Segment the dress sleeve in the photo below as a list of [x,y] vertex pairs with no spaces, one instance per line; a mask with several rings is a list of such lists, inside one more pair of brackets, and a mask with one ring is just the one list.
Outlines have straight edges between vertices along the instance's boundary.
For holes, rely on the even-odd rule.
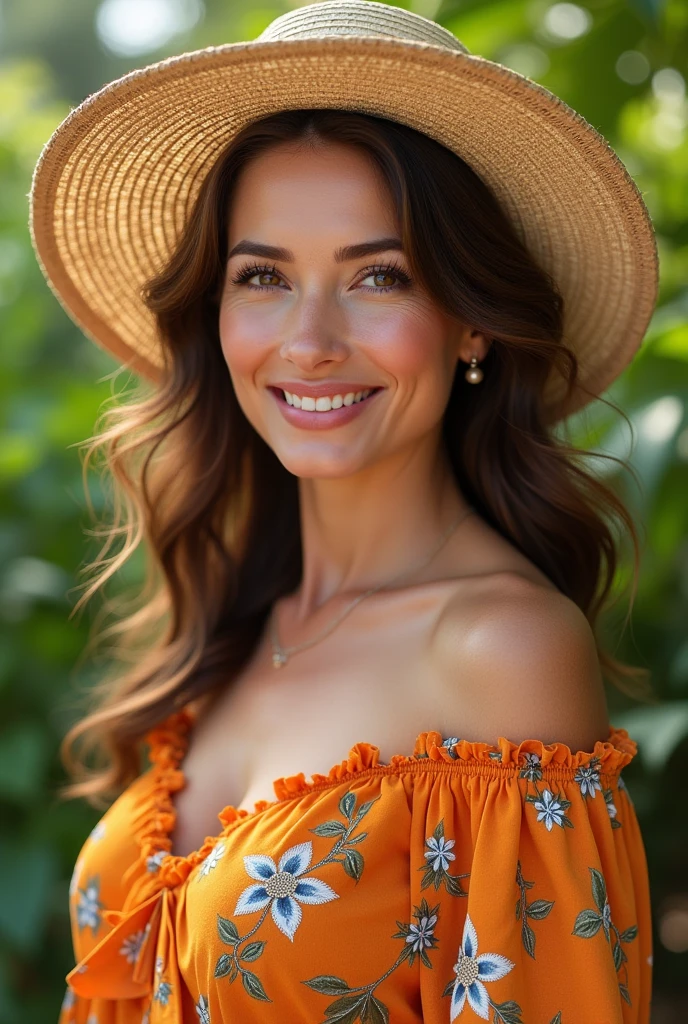
[[638,750],[624,729],[610,728],[609,740],[596,742],[593,753],[573,752],[564,744],[527,740],[517,745],[501,736],[496,746],[428,733],[422,756],[437,762],[437,770],[419,774],[414,783],[410,867],[415,918],[407,940],[418,958],[423,1022],[433,1024],[481,1019],[508,1024],[648,1024],[650,1017],[652,950],[650,895],[645,851],[634,807],[620,772]]

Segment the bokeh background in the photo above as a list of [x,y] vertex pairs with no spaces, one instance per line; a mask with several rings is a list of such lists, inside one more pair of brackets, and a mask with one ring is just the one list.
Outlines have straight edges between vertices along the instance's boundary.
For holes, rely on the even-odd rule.
[[[58,743],[75,715],[72,698],[103,670],[101,663],[81,658],[94,612],[71,618],[80,567],[92,553],[84,531],[90,527],[77,444],[90,435],[101,403],[117,390],[114,362],[81,335],[48,289],[33,256],[27,224],[31,173],[41,148],[59,122],[90,93],[129,70],[173,54],[209,45],[255,38],[274,17],[299,4],[289,0],[0,0],[0,818],[0,1023],[46,1024],[57,1019],[66,973],[73,965],[67,910],[69,879],[78,851],[100,813],[81,802],[59,802],[54,791],[64,779],[57,754]],[[655,225],[661,264],[660,300],[637,359],[607,393],[628,414],[630,425],[600,402],[569,424],[575,440],[586,448],[630,459],[636,476],[609,460],[590,459],[596,471],[608,477],[633,511],[643,543],[642,569],[630,627],[619,631],[628,600],[624,596],[605,627],[618,656],[650,670],[655,700],[639,703],[610,688],[610,717],[639,741],[640,753],[624,774],[643,829],[651,873],[654,919],[654,969],[653,1024],[688,1021],[688,540],[688,100],[688,0],[588,0],[576,4],[536,0],[398,0],[401,5],[445,24],[473,51],[522,72],[561,96],[609,139],[640,187]],[[623,594],[631,568],[629,551],[618,573],[617,590]],[[90,490],[98,513],[105,502],[96,480]],[[136,564],[123,583],[136,583]]]

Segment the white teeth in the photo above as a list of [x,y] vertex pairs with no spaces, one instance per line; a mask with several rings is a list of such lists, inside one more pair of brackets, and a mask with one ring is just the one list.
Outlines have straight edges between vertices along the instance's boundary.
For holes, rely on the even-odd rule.
[[307,411],[316,411],[323,412],[360,402],[369,396],[373,389],[368,389],[357,392],[350,392],[345,395],[323,396],[316,399],[310,396],[299,396],[283,390],[284,397],[288,404],[296,408],[301,408]]

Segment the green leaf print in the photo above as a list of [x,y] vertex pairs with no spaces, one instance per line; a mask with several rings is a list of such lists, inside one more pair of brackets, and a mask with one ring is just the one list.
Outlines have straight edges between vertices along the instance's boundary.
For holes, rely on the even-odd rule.
[[251,962],[256,960],[261,956],[266,944],[265,941],[257,940],[248,944],[240,955],[240,960]]
[[346,831],[346,827],[341,821],[331,820],[317,826],[309,831],[321,837],[335,837],[341,835]]
[[527,906],[527,912],[528,916],[537,920],[542,920],[548,915],[554,905],[554,901],[540,900],[536,900]]
[[612,959],[617,973],[623,969],[627,977],[618,982],[621,996],[628,1004],[633,1005],[628,988],[628,968],[623,966],[627,963],[628,958],[621,944],[635,939],[638,934],[638,928],[635,924],[620,932],[612,920],[611,910],[607,897],[606,883],[602,874],[598,869],[589,866],[592,894],[597,910],[586,908],[579,912],[574,923],[572,934],[582,938],[591,939],[602,929],[607,942],[611,944]]
[[524,948],[531,957],[535,959],[536,934],[528,922],[528,918],[535,921],[542,921],[548,916],[555,902],[537,898],[528,904],[526,892],[534,887],[535,882],[523,879],[520,859],[517,863],[516,883],[519,887],[520,894],[516,904],[516,919],[521,921],[521,935]]
[[[252,882],[239,895],[233,915],[259,914],[258,920],[243,935],[233,920],[217,914],[217,928],[219,940],[232,949],[219,955],[215,969],[215,977],[226,977],[231,984],[241,975],[243,987],[252,998],[271,1002],[258,976],[245,968],[244,964],[258,961],[263,955],[267,941],[254,938],[270,914],[273,924],[293,943],[302,917],[301,903],[309,909],[341,897],[328,884],[313,873],[328,864],[341,864],[346,874],[358,884],[364,869],[364,856],[353,844],[359,844],[368,836],[367,832],[353,835],[378,798],[364,803],[356,809],[356,795],[348,790],[339,800],[339,808],[346,822],[330,819],[308,830],[321,838],[333,840],[329,852],[312,865],[313,846],[311,840],[299,843],[282,852],[277,864],[270,855],[260,852],[243,857],[246,872]],[[376,1019],[377,1007],[366,1002],[365,992],[356,989],[360,994],[355,997],[371,1021]],[[349,991],[345,982],[335,978],[328,983],[332,986],[325,994],[343,995]],[[360,1009],[351,1007],[333,1019],[346,1020],[350,1013],[358,1014]]]
[[386,1006],[372,995],[368,998],[368,1003],[365,1009],[366,1011],[362,1018],[364,1024],[389,1024],[389,1012]]
[[592,879],[592,887],[593,897],[598,908],[602,912],[607,901],[606,886],[603,876],[597,869],[590,868]]
[[576,920],[572,934],[585,938],[590,938],[596,935],[602,925],[602,918],[596,911],[590,910],[582,910],[579,914]]
[[367,1000],[366,995],[357,994],[359,995],[345,995],[339,998],[328,1007],[326,1011],[329,1020],[338,1020],[341,1016],[345,1016],[354,1013],[352,1020],[356,1019]]
[[214,974],[215,977],[223,977],[229,974],[234,964],[232,957],[226,953],[221,955],[216,964]]
[[336,976],[326,975],[322,975],[308,981],[304,981],[303,983],[314,990],[322,994],[329,995],[338,995],[350,992],[349,986],[344,980]]
[[301,982],[318,993],[339,996],[324,1009],[325,1019],[324,1024],[357,1024],[389,1024],[389,1012],[387,1006],[374,995],[374,991],[406,960],[412,966],[416,955],[428,969],[433,967],[426,951],[435,947],[438,941],[433,934],[439,911],[439,904],[431,908],[423,898],[419,906],[414,907],[413,914],[415,922],[396,922],[399,930],[391,937],[404,939],[404,944],[395,961],[384,974],[372,982],[361,986],[351,986],[342,978],[331,975],[321,975]]
[[501,1004],[490,1002],[490,1006],[494,1012],[493,1020],[493,1024],[523,1024],[521,1015],[522,1011],[520,1005],[513,1000],[509,1000]]
[[432,836],[427,837],[425,844],[427,849],[424,853],[427,864],[419,866],[419,870],[424,872],[420,887],[421,891],[432,885],[436,892],[443,884],[448,894],[454,896],[468,896],[467,892],[463,889],[460,879],[469,877],[470,872],[459,875],[451,875],[448,869],[449,863],[455,859],[455,855],[452,851],[455,844],[454,840],[445,838],[444,823],[442,818],[434,830]]
[[339,809],[343,816],[350,820],[355,806],[355,795],[350,792],[346,792],[339,801]]
[[230,919],[224,918],[218,914],[218,930],[220,937],[224,943],[232,945],[239,941],[239,932],[235,925]]
[[360,852],[354,849],[347,849],[345,852],[343,865],[346,873],[357,882],[360,880],[363,871],[364,863],[364,859]]
[[339,810],[347,820],[348,824],[332,819],[308,830],[321,837],[337,839],[329,853],[309,870],[313,870],[331,862],[341,863],[345,873],[357,882],[361,879],[364,867],[364,858],[360,852],[351,848],[367,838],[368,832],[353,834],[364,816],[368,813],[379,797],[361,804],[357,810],[355,794],[348,790],[339,801]]
[[258,976],[248,971],[242,971],[242,982],[245,989],[253,998],[264,1001],[271,1001],[266,994],[262,984]]

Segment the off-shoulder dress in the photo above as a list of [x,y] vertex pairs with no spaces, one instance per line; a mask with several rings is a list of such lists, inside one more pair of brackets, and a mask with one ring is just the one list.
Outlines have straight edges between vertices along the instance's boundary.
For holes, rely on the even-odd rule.
[[633,803],[620,772],[638,752],[626,729],[613,727],[590,753],[535,739],[515,743],[502,736],[495,745],[425,731],[418,735],[413,752],[382,763],[376,745],[361,741],[326,775],[282,777],[274,782],[275,800],[257,802],[253,812],[227,805],[218,813],[218,831],[187,857],[171,854],[175,817],[174,794],[185,785],[183,759],[196,715],[187,706],[147,734],[150,765],[109,807],[81,848],[69,889],[75,967],[69,973],[58,1024],[225,1024],[229,1021],[268,1024],[465,1024],[482,1019],[501,1024],[649,1024],[652,970],[650,894],[644,845]]

